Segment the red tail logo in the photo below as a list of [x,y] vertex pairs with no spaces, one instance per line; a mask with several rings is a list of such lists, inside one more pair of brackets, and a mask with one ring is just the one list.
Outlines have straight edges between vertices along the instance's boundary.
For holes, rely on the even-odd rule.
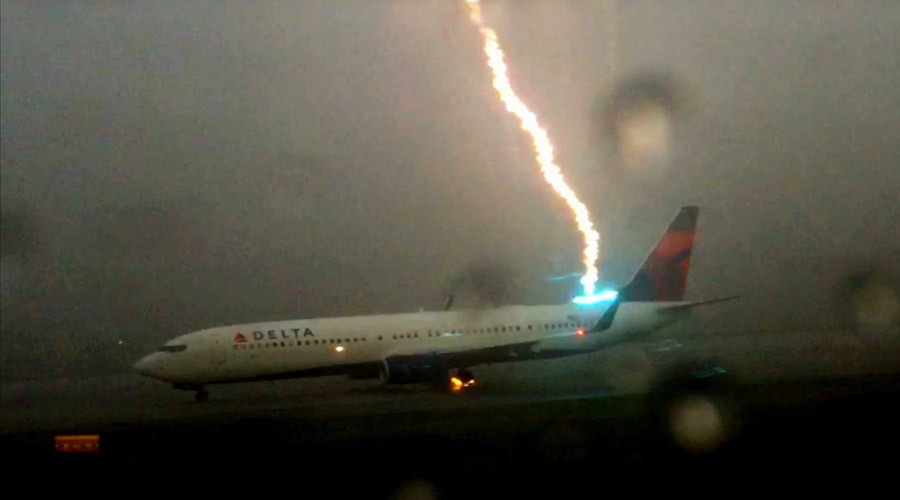
[[690,265],[692,249],[694,243],[698,208],[691,206],[682,208],[629,284],[621,290],[622,300],[627,302],[656,301],[678,301],[683,300]]
[[234,336],[234,343],[243,343],[247,342],[247,341],[246,337],[240,332],[236,332]]

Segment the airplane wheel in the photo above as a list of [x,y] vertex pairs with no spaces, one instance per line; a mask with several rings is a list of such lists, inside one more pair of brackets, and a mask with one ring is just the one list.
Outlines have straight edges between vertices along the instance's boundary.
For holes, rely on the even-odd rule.
[[207,401],[209,397],[209,394],[205,389],[201,388],[196,392],[195,397],[195,401],[198,403],[203,403]]

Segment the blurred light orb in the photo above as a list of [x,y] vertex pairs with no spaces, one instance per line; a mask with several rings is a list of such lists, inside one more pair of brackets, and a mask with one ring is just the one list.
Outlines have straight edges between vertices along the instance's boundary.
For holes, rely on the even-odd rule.
[[617,83],[609,95],[601,94],[596,98],[592,113],[592,133],[597,140],[604,140],[610,145],[615,156],[615,161],[606,166],[610,173],[618,173],[622,179],[640,179],[661,173],[673,154],[676,138],[675,130],[687,104],[687,91],[675,76],[666,72],[653,71],[627,76]]
[[853,300],[853,310],[856,322],[859,326],[868,325],[889,325],[900,324],[900,301],[895,291],[886,286],[873,284],[863,288],[857,292]]
[[618,147],[622,163],[630,167],[652,167],[665,165],[668,161],[672,134],[672,116],[670,110],[656,102],[640,102],[629,108],[620,109],[617,114],[616,123],[617,135],[619,139]]
[[845,275],[837,285],[834,308],[839,322],[847,331],[863,334],[887,334],[895,338],[900,330],[900,286],[892,273],[886,272],[878,266],[869,266],[868,268]]
[[414,479],[404,482],[388,497],[395,500],[430,500],[439,498],[436,486],[426,479]]
[[725,424],[723,415],[717,404],[709,398],[701,396],[688,396],[675,402],[670,409],[669,422],[671,434],[677,444],[685,450],[694,453],[706,453],[714,451],[722,445],[726,438]]

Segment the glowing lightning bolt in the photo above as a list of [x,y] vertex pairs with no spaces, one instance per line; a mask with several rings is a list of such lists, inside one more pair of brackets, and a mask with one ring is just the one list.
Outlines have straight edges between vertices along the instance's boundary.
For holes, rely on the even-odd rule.
[[469,17],[479,30],[484,40],[484,52],[493,75],[493,86],[497,91],[507,110],[519,119],[521,128],[531,135],[537,159],[544,177],[551,186],[565,201],[575,215],[577,227],[582,234],[584,242],[583,259],[586,271],[581,280],[586,297],[593,296],[599,272],[596,263],[599,252],[600,234],[594,229],[587,207],[580,201],[575,193],[566,182],[559,166],[555,163],[553,147],[545,129],[540,126],[537,117],[517,95],[512,88],[507,72],[507,68],[496,32],[485,23],[481,15],[479,0],[464,0],[469,10]]

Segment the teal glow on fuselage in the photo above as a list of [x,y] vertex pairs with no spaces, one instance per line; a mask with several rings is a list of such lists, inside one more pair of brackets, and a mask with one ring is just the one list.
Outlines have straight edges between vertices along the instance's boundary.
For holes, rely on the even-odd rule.
[[581,295],[577,296],[573,299],[573,303],[580,305],[593,305],[602,302],[614,301],[618,295],[617,290],[607,289],[596,294],[588,295]]

